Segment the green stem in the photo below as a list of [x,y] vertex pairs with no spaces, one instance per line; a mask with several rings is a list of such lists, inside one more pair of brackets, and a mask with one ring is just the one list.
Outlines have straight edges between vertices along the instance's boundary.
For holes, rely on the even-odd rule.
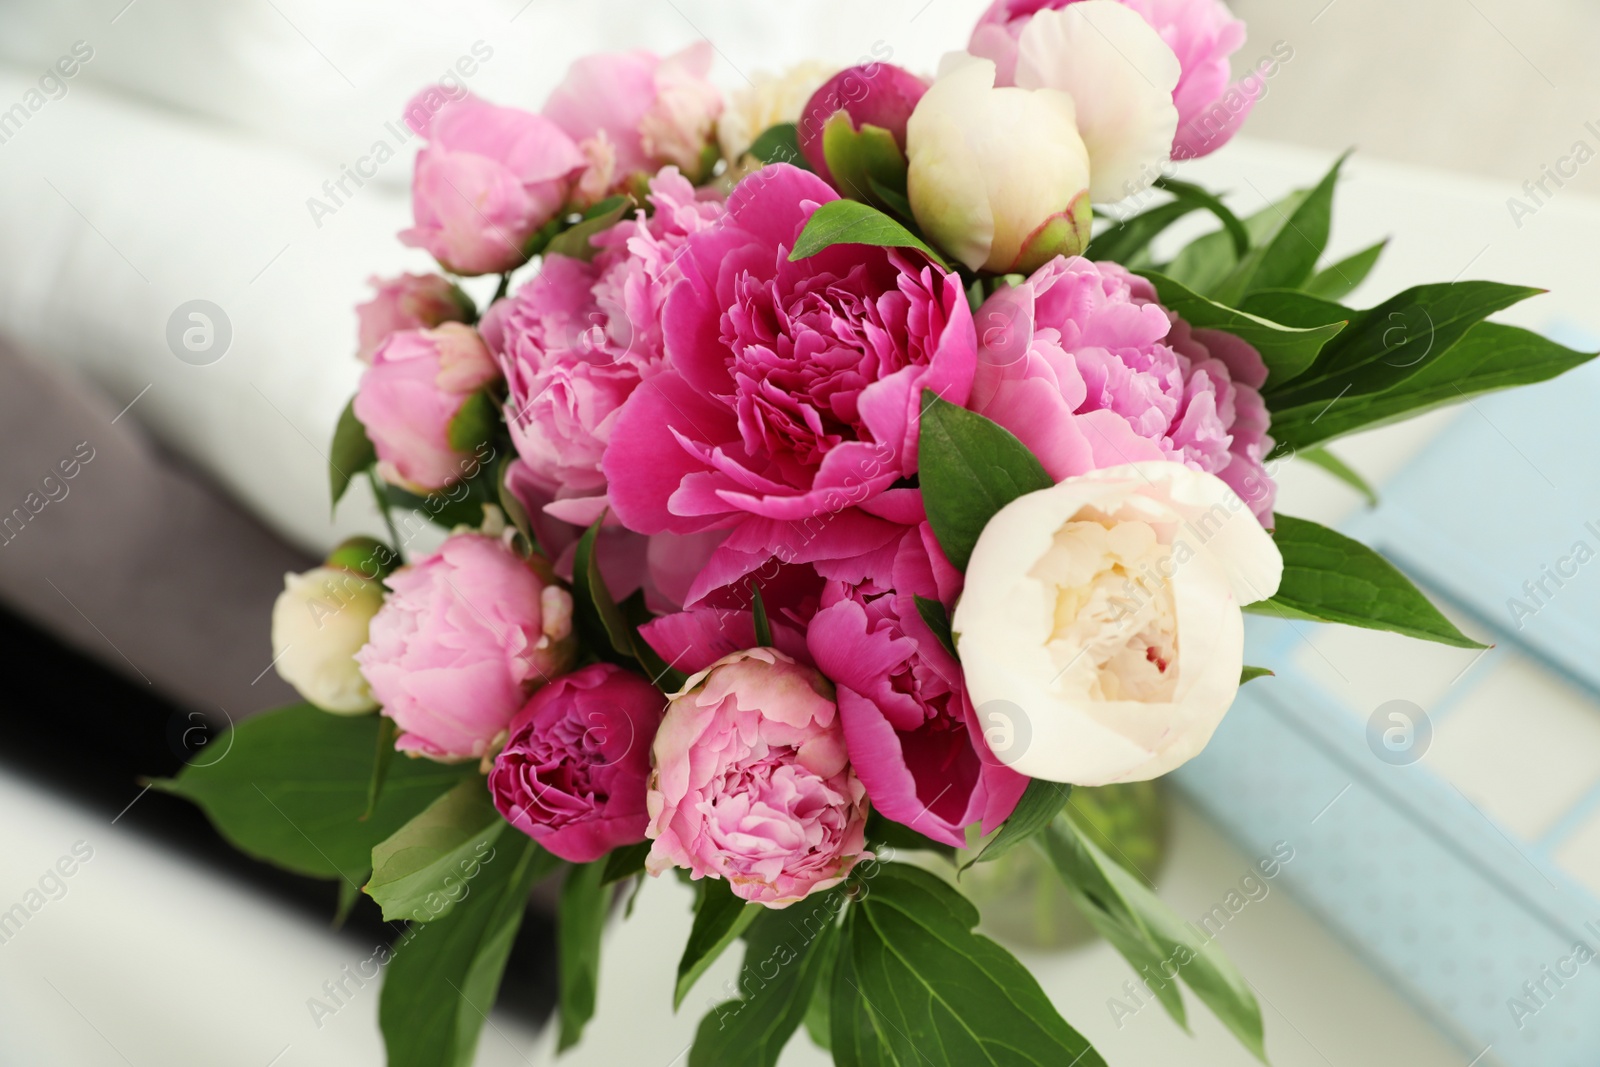
[[366,471],[375,500],[386,525],[397,560],[401,565],[405,562],[402,542],[392,516],[390,506],[382,485],[374,470],[370,466]]

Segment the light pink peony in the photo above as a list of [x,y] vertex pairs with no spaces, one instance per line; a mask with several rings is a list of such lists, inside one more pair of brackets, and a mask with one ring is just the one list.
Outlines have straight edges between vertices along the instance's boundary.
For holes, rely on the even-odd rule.
[[492,751],[533,689],[567,669],[576,648],[571,625],[572,597],[531,561],[524,561],[499,539],[464,532],[448,537],[438,552],[399,569],[384,580],[392,592],[370,625],[368,642],[355,657],[385,715],[393,719],[402,731],[395,748],[444,762],[480,758]]
[[511,721],[508,743],[496,758],[487,783],[497,809],[509,822],[553,854],[574,863],[592,862],[614,848],[644,841],[648,818],[645,801],[651,746],[665,706],[665,697],[644,678],[609,663],[597,663],[563,676],[538,690]]
[[711,142],[723,104],[720,94],[707,78],[713,56],[711,45],[704,40],[664,59],[646,50],[587,56],[574,62],[542,111],[577,143],[588,164],[579,182],[579,202],[596,203],[613,190],[629,188],[639,175],[651,175],[664,166],[674,166],[697,180],[706,176],[705,149]]
[[725,209],[710,193],[699,193],[675,169],[667,168],[650,183],[653,214],[623,221],[593,239],[599,250],[592,263],[558,255],[546,255],[540,273],[509,298],[496,303],[484,316],[482,334],[504,370],[509,389],[505,412],[514,445],[525,467],[527,484],[552,501],[549,512],[583,526],[593,522],[604,508],[606,482],[600,462],[620,408],[641,380],[657,372],[665,359],[659,318],[668,293],[682,274],[677,259],[689,235],[712,227]]
[[905,149],[907,121],[929,86],[922,79],[898,66],[875,62],[845,69],[833,76],[812,95],[797,125],[797,142],[811,168],[833,184],[837,184],[827,165],[823,143],[823,130],[830,118],[841,109],[850,116],[854,128],[858,130],[864,125],[873,125],[892,133],[903,154]]
[[429,106],[439,89],[430,86],[407,106],[406,123],[429,142],[417,156],[412,190],[414,226],[398,235],[405,245],[427,249],[448,271],[469,275],[507,271],[527,261],[526,246],[535,233],[558,214],[568,197],[573,179],[586,163],[573,141],[554,123],[543,116],[489,104],[469,94],[434,107]]
[[500,377],[499,367],[475,330],[461,323],[448,323],[431,330],[406,330],[391,335],[375,352],[354,399],[354,411],[374,445],[379,461],[379,473],[386,481],[420,494],[440,489],[470,473],[476,461],[470,452],[451,447],[448,428],[466,399]]
[[687,868],[695,878],[725,878],[736,896],[779,908],[839,883],[865,857],[866,790],[851,771],[831,685],[816,671],[773,649],[754,649],[731,654],[692,678],[684,691],[672,699],[654,742],[647,835],[654,841],[646,866],[653,875],[674,867]]
[[1010,815],[1027,784],[1027,778],[994,760],[982,738],[982,727],[967,695],[960,664],[926,625],[913,598],[919,595],[951,605],[960,587],[960,576],[944,558],[927,523],[906,531],[885,580],[854,585],[831,581],[824,589],[821,610],[811,619],[806,638],[811,657],[837,687],[840,712],[851,762],[877,812],[934,840],[964,848],[966,827],[977,822],[988,832]]
[[374,298],[356,306],[358,321],[358,358],[370,364],[373,352],[392,334],[404,330],[427,329],[449,322],[468,321],[473,313],[473,306],[466,294],[448,280],[438,275],[421,275],[407,273],[386,280],[373,275],[368,282],[376,291]]
[[900,535],[902,522],[884,516],[886,490],[916,470],[919,410],[924,387],[960,405],[969,393],[975,357],[973,325],[961,282],[914,253],[845,244],[793,263],[787,253],[815,207],[838,196],[816,175],[779,163],[750,175],[735,189],[723,224],[690,236],[684,249],[683,276],[664,307],[663,330],[671,365],[638,386],[617,419],[602,463],[614,512],[628,528],[647,534],[727,530],[726,538],[687,591],[689,604],[774,560],[820,567],[882,549]]
[[[1261,94],[1262,84],[1258,77],[1231,84],[1229,57],[1245,43],[1245,24],[1234,17],[1222,0],[1118,0],[1138,13],[1160,36],[1178,58],[1182,72],[1172,97],[1180,118],[1172,150],[1173,159],[1195,158],[1217,150],[1235,134]],[[996,61],[998,70],[997,85],[1014,85],[1019,36],[1033,15],[1042,10],[1061,10],[1077,0],[996,0],[978,21],[967,51]]]
[[1268,433],[1269,415],[1259,392],[1267,377],[1267,368],[1255,348],[1230,333],[1194,328],[1158,304],[1153,286],[1117,265],[1078,258],[1052,260],[1019,285],[998,290],[976,313],[980,343],[978,366],[969,406],[1019,436],[1057,481],[1092,470],[1147,460],[1171,459],[1221,478],[1248,503],[1269,529],[1275,488],[1262,463],[1274,444]]

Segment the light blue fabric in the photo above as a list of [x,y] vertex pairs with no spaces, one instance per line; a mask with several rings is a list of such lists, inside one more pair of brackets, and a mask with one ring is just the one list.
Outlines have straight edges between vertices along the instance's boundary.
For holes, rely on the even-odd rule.
[[[1286,885],[1463,1048],[1467,1060],[1521,1067],[1591,1067],[1600,1062],[1600,960],[1567,963],[1580,943],[1600,953],[1600,901],[1557,870],[1550,852],[1600,805],[1600,783],[1576,803],[1540,841],[1521,841],[1488,819],[1424,764],[1394,767],[1374,757],[1365,737],[1366,709],[1349,709],[1293,667],[1296,636],[1288,623],[1252,618],[1246,662],[1272,666],[1279,676],[1248,684],[1207,750],[1174,776],[1180,788],[1252,854],[1266,854],[1281,840],[1297,850],[1282,876]],[[1381,506],[1347,525],[1346,531],[1378,549],[1425,586],[1476,617],[1475,634],[1518,648],[1600,698],[1600,366],[1592,363],[1544,385],[1477,400],[1385,488]],[[1584,541],[1596,557],[1579,566],[1573,550]],[[1585,340],[1559,328],[1547,332],[1580,347]]]

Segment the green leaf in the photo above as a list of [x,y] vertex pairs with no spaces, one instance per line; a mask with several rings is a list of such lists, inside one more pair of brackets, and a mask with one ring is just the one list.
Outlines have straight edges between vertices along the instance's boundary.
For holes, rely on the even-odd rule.
[[770,623],[761,593],[752,580],[751,584],[753,624],[757,647],[769,648],[774,646]]
[[462,897],[462,889],[478,874],[484,856],[493,852],[494,843],[507,824],[496,810],[484,780],[475,775],[461,781],[388,838],[373,848],[372,875],[364,890],[382,907],[384,921],[407,919],[426,922],[444,918]]
[[1156,272],[1137,272],[1152,283],[1162,304],[1195,327],[1221,330],[1239,336],[1259,351],[1269,370],[1268,382],[1275,385],[1291,381],[1313,366],[1319,354],[1344,328],[1344,321],[1335,318],[1306,328],[1296,324],[1286,324],[1265,314],[1257,314],[1226,307],[1197,294],[1174,280]]
[[860,991],[860,983],[856,975],[850,946],[854,938],[853,927],[862,920],[854,911],[847,914],[841,929],[830,982],[829,1009],[829,1049],[833,1054],[835,1067],[900,1067],[880,1031],[887,1030],[888,1022],[870,1010]]
[[972,551],[985,525],[1002,507],[1025,494],[1051,487],[1055,483],[1033,454],[1013,434],[980,415],[947,402],[929,390],[924,390],[920,428],[919,479],[930,524],[950,563],[964,573]]
[[335,507],[347,490],[352,479],[376,462],[376,451],[362,424],[353,412],[353,396],[343,410],[337,422],[329,453],[329,470],[331,501]]
[[1360,474],[1335,455],[1322,448],[1314,447],[1296,452],[1296,456],[1325,470],[1360,493],[1370,507],[1376,507],[1379,501],[1376,491]]
[[1260,289],[1299,287],[1308,281],[1327,244],[1331,225],[1333,193],[1347,153],[1339,158],[1320,182],[1291,210],[1278,209],[1271,230],[1253,246],[1211,295],[1221,303],[1234,306],[1247,294]]
[[791,262],[805,259],[838,244],[910,248],[921,252],[947,271],[948,263],[920,238],[903,225],[875,207],[858,201],[842,199],[823,204],[811,216],[788,258]]
[[652,683],[670,692],[681,688],[687,677],[664,662],[643,639],[612,597],[599,570],[595,548],[604,520],[603,515],[582,535],[575,551],[572,586],[575,612],[580,628],[588,635],[590,646],[608,645],[618,658],[633,660],[641,667]]
[[517,459],[515,453],[508,453],[501,461],[496,472],[495,483],[498,504],[501,510],[520,534],[530,549],[543,552],[543,548],[540,544],[533,530],[530,517],[522,503],[510,489],[507,482],[507,477],[512,465]]
[[[865,123],[858,130],[848,112],[841,110],[836,112],[824,123],[822,139],[824,155],[834,185],[845,196],[883,208],[893,209],[896,203],[905,201],[907,166],[906,158],[892,132],[880,126]],[[881,200],[874,191],[878,188],[894,191],[894,197],[888,201]]]
[[1241,686],[1246,683],[1261,677],[1268,676],[1275,676],[1275,672],[1268,668],[1245,665],[1242,670],[1240,682]]
[[1273,410],[1272,433],[1284,451],[1304,449],[1354,431],[1376,427],[1482,393],[1547,380],[1595,358],[1595,354],[1571,350],[1530,331],[1498,323],[1483,322],[1472,327],[1458,343],[1424,363],[1415,374],[1381,393]]
[[745,932],[746,950],[739,977],[740,998],[718,1004],[702,1019],[689,1055],[689,1067],[774,1067],[785,1045],[804,1019],[829,951],[828,943],[838,935],[837,915],[844,895],[836,891],[813,896],[782,910],[753,905],[757,913]]
[[1241,258],[1247,255],[1251,245],[1251,235],[1244,223],[1215,195],[1198,185],[1172,178],[1163,177],[1156,180],[1155,185],[1173,195],[1178,202],[1191,204],[1209,211],[1222,223],[1223,231],[1231,241],[1235,255]]
[[1463,648],[1480,649],[1486,647],[1461,633],[1399,570],[1367,546],[1316,523],[1277,513],[1274,537],[1284,562],[1283,577],[1276,596],[1246,607],[1256,614],[1339,623],[1392,632]]
[[613,893],[603,887],[605,863],[596,862],[571,866],[560,895],[557,922],[557,938],[559,981],[559,1026],[558,1053],[574,1046],[581,1040],[583,1029],[594,1014],[597,996],[601,936]]
[[464,777],[476,775],[475,765],[444,765],[420,758],[395,761],[373,814],[365,820],[379,716],[335,716],[304,703],[247,718],[205,747],[205,763],[190,763],[175,778],[153,781],[152,786],[196,802],[231,845],[256,858],[314,878],[342,878],[357,885],[365,883],[373,849]]
[[371,776],[369,780],[366,809],[361,816],[361,821],[368,821],[375,811],[395,753],[394,744],[399,730],[393,719],[380,715],[379,727],[375,741],[375,748]]
[[522,834],[512,834],[502,843],[468,887],[468,893],[450,915],[435,922],[414,925],[395,944],[388,960],[379,1007],[379,1021],[386,1045],[388,1067],[471,1067],[483,1024],[496,998],[507,959],[521,922],[530,889],[556,862]]
[[728,946],[748,927],[762,909],[761,905],[747,902],[735,896],[725,879],[706,877],[698,881],[693,926],[678,967],[673,1003],[674,1011],[679,1007],[695,983]]
[[803,1021],[808,1037],[820,1048],[831,1051],[831,1005],[838,952],[841,938],[833,935],[818,950],[820,955],[817,961],[818,978],[807,1008]]
[[[1069,821],[1059,820],[1044,839],[1053,861],[1059,857],[1079,873],[1091,865],[1099,877],[1089,876],[1133,915],[1158,952],[1161,969],[1155,972],[1155,979],[1174,971],[1252,1053],[1265,1062],[1264,1027],[1258,1003],[1245,978],[1206,938],[1200,937],[1133,875],[1109,859]],[[1161,987],[1176,990],[1170,980]]]
[[[1210,295],[1237,265],[1239,256],[1234,255],[1232,241],[1226,230],[1217,230],[1195,239],[1159,270],[1198,293]],[[1245,218],[1244,223],[1253,245],[1261,243],[1273,232],[1285,214],[1291,214],[1309,196],[1309,190],[1294,190],[1280,200]]]
[[[996,943],[971,931],[979,919],[977,909],[938,876],[908,865],[888,863],[877,867],[865,896],[856,903],[841,956],[850,955],[858,993],[885,1057],[876,1062],[956,1067],[980,1065],[1104,1067],[1104,1062],[1086,1040],[1064,1021],[1027,969]],[[834,1048],[860,1046],[859,1028],[835,1003]]]
[[587,262],[592,261],[599,250],[590,242],[593,237],[608,229],[626,216],[635,206],[631,197],[617,195],[608,198],[595,205],[585,214],[585,218],[551,239],[544,249],[545,254],[557,254]]
[[784,162],[809,171],[811,167],[799,149],[796,123],[781,123],[768,128],[755,140],[747,151],[763,164]]
[[920,617],[948,652],[953,656],[958,656],[949,614],[939,601],[918,595],[913,595]]
[[1330,300],[1341,300],[1360,285],[1370,273],[1388,244],[1387,238],[1331,265],[1316,273],[1303,287],[1306,292],[1314,296]]
[[1147,261],[1146,252],[1151,243],[1174,223],[1201,208],[1199,202],[1174,200],[1130,217],[1113,226],[1107,227],[1092,239],[1084,254],[1091,260],[1115,262],[1130,268]]
[[870,847],[879,850],[887,850],[890,857],[897,850],[927,851],[937,853],[949,859],[954,859],[957,850],[952,846],[929,838],[907,825],[887,818],[874,809],[869,811],[866,829],[866,837]]
[[480,391],[470,395],[447,424],[447,441],[451,449],[460,452],[472,452],[490,440],[501,421],[502,415],[498,404],[486,391]]
[[1071,785],[1036,778],[1030,780],[1016,807],[997,833],[977,856],[965,866],[997,859],[1025,840],[1049,826],[1066,805],[1072,792]]
[[[1273,412],[1303,405],[1382,392],[1419,373],[1430,361],[1439,359],[1473,327],[1489,315],[1537,293],[1539,289],[1482,281],[1427,284],[1409,289],[1374,308],[1357,312],[1339,312],[1350,317],[1350,326],[1326,346],[1308,372],[1285,384],[1267,383],[1266,398]],[[1301,315],[1332,314],[1337,306],[1302,294],[1274,293],[1245,303],[1246,310],[1257,312],[1268,302],[1281,315],[1296,307]]]
[[645,862],[651,848],[651,841],[644,841],[633,845],[617,847],[606,856],[602,884],[610,885],[642,873],[645,869]]

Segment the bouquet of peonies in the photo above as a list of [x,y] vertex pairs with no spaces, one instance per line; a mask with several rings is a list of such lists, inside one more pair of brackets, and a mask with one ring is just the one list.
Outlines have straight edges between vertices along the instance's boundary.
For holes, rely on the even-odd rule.
[[[358,311],[364,376],[331,444],[333,501],[364,478],[388,519],[387,538],[346,541],[314,572],[289,576],[271,620],[276,668],[309,702],[241,723],[225,750],[162,785],[199,803],[238,847],[300,873],[339,880],[346,910],[364,892],[408,930],[383,957],[382,1025],[392,1064],[468,1064],[534,883],[559,877],[560,1046],[576,1043],[594,1008],[601,927],[623,885],[674,872],[697,889],[674,1002],[738,939],[746,962],[700,1023],[690,1065],[772,1064],[801,1024],[841,1064],[1102,1064],[1016,958],[980,933],[957,870],[1037,847],[1071,898],[1181,1022],[1183,983],[1261,1056],[1263,1020],[1247,982],[1064,813],[1071,788],[1149,780],[1201,752],[1243,683],[1271,671],[1243,663],[1243,611],[1361,626],[1475,648],[1400,572],[1359,542],[1274,510],[1274,464],[1294,454],[1361,481],[1320,447],[1330,439],[1476,393],[1549,378],[1591,357],[1486,318],[1535,291],[1479,280],[1417,286],[1365,311],[1338,302],[1366,276],[1382,245],[1321,268],[1337,172],[1246,219],[1169,166],[1226,143],[1260,94],[1260,76],[1230,85],[1228,61],[1244,31],[1217,0],[998,0],[931,81],[875,58],[841,72],[810,65],[723,98],[708,80],[710,47],[581,58],[538,115],[434,85],[409,102],[404,118],[421,137],[406,244],[428,250],[444,273],[383,279]],[[1219,225],[1163,260],[1152,243],[1170,225],[1196,212]],[[457,280],[499,274],[498,290],[481,311]]]

